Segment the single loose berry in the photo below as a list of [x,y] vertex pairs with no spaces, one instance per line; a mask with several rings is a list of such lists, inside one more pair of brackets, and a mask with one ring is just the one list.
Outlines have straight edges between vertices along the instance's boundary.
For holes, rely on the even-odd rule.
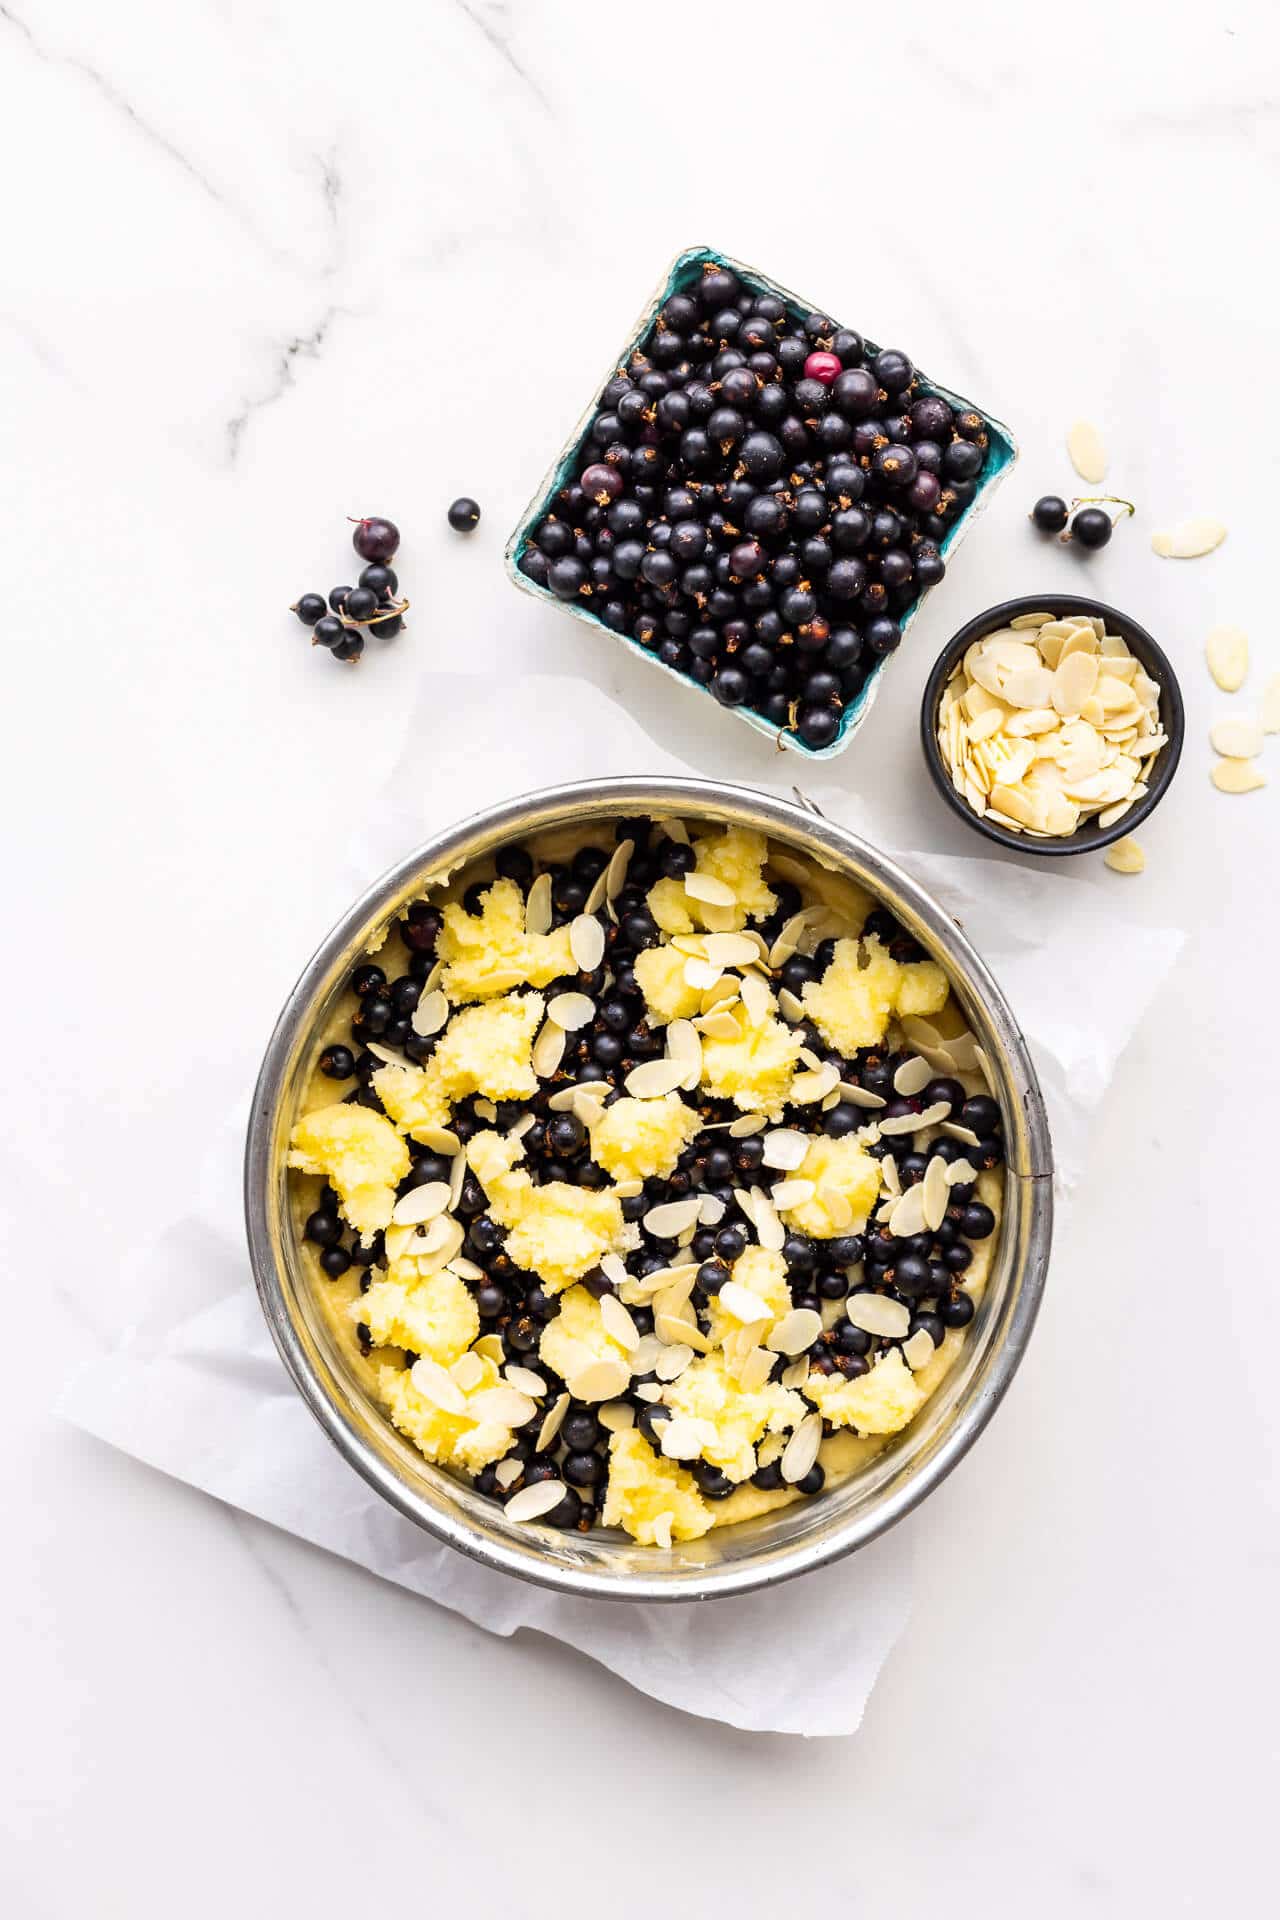
[[1037,500],[1029,515],[1038,530],[1051,534],[1061,533],[1068,522],[1068,508],[1065,500],[1058,496],[1046,495]]
[[466,496],[460,496],[451,503],[447,515],[449,524],[455,531],[466,532],[472,531],[479,522],[481,511],[479,505],[474,499]]
[[400,534],[396,525],[389,520],[378,516],[367,516],[356,521],[352,541],[354,549],[361,558],[370,561],[390,562],[397,550],[400,542]]

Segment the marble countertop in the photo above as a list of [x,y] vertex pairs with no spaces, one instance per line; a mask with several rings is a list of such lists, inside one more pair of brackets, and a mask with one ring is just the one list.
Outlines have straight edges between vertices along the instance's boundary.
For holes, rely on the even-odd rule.
[[[371,1909],[395,1882],[476,1913],[555,1914],[571,1873],[624,1917],[724,1898],[743,1916],[772,1914],[816,1877],[857,1914],[1109,1915],[1234,1910],[1270,1878],[1278,1431],[1272,1375],[1277,791],[1233,801],[1211,791],[1207,726],[1222,706],[1200,654],[1216,621],[1252,631],[1256,686],[1275,669],[1273,384],[1247,385],[1272,360],[1275,268],[1265,224],[1280,152],[1276,19],[1268,6],[1153,7],[830,9],[787,33],[776,8],[587,9],[566,4],[204,5],[8,0],[0,8],[0,139],[8,153],[0,338],[8,544],[5,1212],[12,1317],[0,1477],[11,1545],[0,1595],[6,1732],[0,1770],[0,1907],[17,1920]],[[408,713],[431,676],[543,667],[600,683],[721,777],[778,782],[768,746],[701,707],[669,716],[665,685],[503,581],[501,541],[668,257],[697,240],[753,260],[1013,423],[1023,459],[921,616],[841,777],[894,845],[977,850],[919,777],[913,733],[920,688],[936,648],[975,609],[1011,594],[1081,583],[1154,629],[1180,668],[1190,721],[1184,771],[1145,831],[1145,877],[1082,876],[1190,940],[1119,1069],[1028,1359],[992,1430],[916,1516],[917,1606],[855,1737],[825,1742],[740,1734],[660,1708],[564,1648],[527,1634],[505,1642],[178,1486],[55,1421],[50,1406],[75,1364],[114,1334],[113,1277],[163,1196],[192,1175],[206,1122],[235,1097],[297,967],[318,938],[313,882],[400,747]],[[349,676],[311,654],[286,605],[340,575],[345,513],[379,510],[402,522],[413,625],[398,647]],[[1115,484],[1141,511],[1092,562],[1038,543],[1023,515],[1038,493],[1072,490],[1062,435],[1081,413],[1105,430]],[[1221,516],[1231,535],[1208,561],[1155,560],[1151,529],[1193,511]],[[652,1833],[619,1864],[619,1805],[640,1783]],[[485,520],[464,552],[443,517],[456,493],[479,497]],[[1081,954],[1078,993],[1107,991],[1108,953]]]

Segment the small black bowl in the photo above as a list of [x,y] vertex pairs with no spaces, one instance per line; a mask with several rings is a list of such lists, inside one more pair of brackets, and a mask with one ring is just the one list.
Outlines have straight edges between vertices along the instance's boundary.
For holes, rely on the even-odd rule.
[[[1178,765],[1185,737],[1185,714],[1180,688],[1170,660],[1151,635],[1129,616],[1094,599],[1074,595],[1050,594],[1012,599],[989,608],[966,624],[942,650],[932,669],[924,691],[921,712],[921,739],[928,771],[941,797],[967,824],[997,844],[1014,851],[1039,856],[1064,856],[1096,851],[1125,836],[1149,816],[1167,791]],[[936,734],[937,716],[943,691],[963,653],[977,640],[1006,626],[1015,618],[1038,610],[1059,618],[1077,614],[1103,617],[1108,630],[1122,637],[1160,689],[1159,715],[1169,742],[1157,757],[1148,793],[1108,829],[1099,826],[1095,815],[1068,837],[1042,838],[1014,832],[987,818],[979,818],[953,786],[941,756]]]

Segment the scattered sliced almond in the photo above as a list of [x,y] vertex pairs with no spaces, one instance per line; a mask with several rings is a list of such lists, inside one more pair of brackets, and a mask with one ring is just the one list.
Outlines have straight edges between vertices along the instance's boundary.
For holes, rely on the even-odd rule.
[[565,992],[553,996],[546,1006],[547,1017],[565,1032],[576,1031],[590,1024],[595,1018],[596,1006],[588,995],[577,992]]
[[391,1215],[393,1223],[400,1225],[420,1225],[432,1220],[449,1206],[451,1190],[447,1182],[433,1181],[411,1190],[396,1201]]
[[1087,421],[1077,420],[1070,429],[1066,440],[1068,455],[1075,470],[1084,481],[1096,485],[1105,479],[1107,461],[1105,449],[1098,429]]
[[523,1462],[516,1458],[506,1457],[496,1463],[494,1467],[494,1478],[501,1489],[506,1492],[521,1478],[523,1471]]
[[554,1478],[539,1481],[518,1491],[506,1502],[503,1510],[507,1519],[517,1522],[528,1522],[536,1520],[549,1513],[560,1504],[566,1493],[564,1483]]
[[[528,1367],[523,1367],[516,1364],[510,1364],[505,1367],[503,1377],[506,1384],[518,1392],[536,1400],[545,1396],[547,1389],[546,1383],[541,1376]],[[459,1377],[455,1366],[454,1377]],[[473,1357],[465,1354],[464,1360]],[[478,1384],[478,1381],[472,1381],[471,1385]]]
[[540,1453],[545,1452],[556,1438],[571,1404],[571,1397],[568,1392],[563,1392],[555,1401],[545,1416],[538,1433],[536,1443],[536,1450]]
[[1144,871],[1146,863],[1144,850],[1132,836],[1124,836],[1106,849],[1103,863],[1111,870],[1121,874],[1135,875]]
[[566,1045],[566,1031],[549,1018],[543,1025],[533,1044],[531,1052],[531,1063],[534,1071],[540,1079],[547,1079],[555,1074],[563,1058]]
[[616,1400],[597,1406],[596,1417],[609,1433],[624,1431],[634,1426],[636,1417],[634,1409],[628,1401]]
[[468,1415],[477,1421],[490,1422],[514,1429],[531,1420],[537,1412],[536,1402],[529,1396],[505,1385],[499,1385],[472,1396],[467,1407]]
[[1248,638],[1243,630],[1235,626],[1223,625],[1210,630],[1205,649],[1207,662],[1213,679],[1224,692],[1236,692],[1242,685],[1248,672],[1249,656]]
[[906,1335],[910,1324],[910,1313],[904,1303],[872,1292],[860,1292],[849,1296],[846,1311],[848,1319],[862,1330],[878,1337],[898,1339]]
[[642,1062],[631,1070],[624,1083],[628,1093],[637,1098],[659,1098],[680,1088],[688,1070],[685,1061],[664,1058]]
[[449,1018],[450,1006],[445,994],[438,989],[423,994],[411,1017],[410,1023],[413,1030],[419,1037],[427,1038],[433,1036],[444,1028]]
[[763,1162],[765,1166],[782,1171],[793,1171],[801,1165],[812,1143],[812,1137],[792,1129],[777,1127],[766,1133],[763,1144]]
[[525,929],[531,934],[545,934],[550,931],[553,917],[552,894],[552,877],[548,871],[536,877],[530,887],[525,906]]
[[689,1197],[663,1203],[649,1210],[643,1217],[644,1230],[656,1239],[673,1239],[687,1227],[697,1226],[702,1196],[696,1194]]
[[773,1352],[793,1356],[805,1353],[822,1335],[822,1315],[810,1308],[795,1308],[783,1316],[774,1326],[767,1337],[766,1347]]
[[694,1358],[694,1349],[687,1342],[677,1342],[670,1345],[663,1346],[653,1361],[653,1369],[658,1379],[664,1382],[674,1381],[683,1373]]
[[590,1363],[565,1382],[573,1398],[592,1403],[616,1399],[626,1391],[631,1379],[630,1368],[621,1361],[599,1360]]
[[814,1413],[806,1416],[795,1429],[781,1456],[780,1468],[782,1477],[787,1484],[795,1484],[804,1479],[816,1462],[822,1438],[822,1420],[820,1415]]
[[619,1299],[611,1294],[604,1294],[599,1303],[602,1323],[607,1334],[631,1353],[638,1347],[641,1336],[632,1315]]
[[1225,758],[1216,763],[1211,774],[1212,782],[1219,791],[1229,794],[1242,794],[1257,790],[1266,785],[1266,777],[1250,760]]
[[690,898],[709,905],[733,908],[736,904],[736,896],[731,887],[717,877],[694,869],[684,876],[684,889]]
[[1160,557],[1185,559],[1203,556],[1217,548],[1226,537],[1227,529],[1223,523],[1209,516],[1196,516],[1183,521],[1168,531],[1158,532],[1152,536],[1152,550]]
[[469,1416],[469,1406],[466,1396],[458,1384],[443,1367],[427,1356],[420,1356],[410,1370],[410,1379],[416,1391],[442,1411],[457,1416]]
[[917,1371],[926,1366],[933,1357],[935,1350],[932,1337],[927,1328],[921,1327],[902,1344],[903,1357],[911,1371]]
[[920,1056],[915,1056],[905,1060],[895,1073],[893,1081],[895,1092],[904,1097],[911,1097],[921,1092],[933,1077],[933,1070],[927,1060]]
[[605,948],[605,937],[603,925],[594,916],[583,913],[575,917],[569,928],[569,938],[571,953],[579,970],[586,973],[594,973],[603,959]]
[[1260,709],[1260,715],[1263,731],[1268,734],[1280,733],[1280,673],[1270,679],[1264,689]]
[[1248,715],[1229,715],[1216,721],[1210,731],[1210,741],[1215,751],[1224,758],[1249,759],[1261,753],[1264,741],[1264,729],[1258,721]]

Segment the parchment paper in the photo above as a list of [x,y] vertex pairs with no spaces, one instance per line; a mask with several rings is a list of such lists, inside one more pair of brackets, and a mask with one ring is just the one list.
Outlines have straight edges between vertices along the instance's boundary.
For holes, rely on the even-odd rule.
[[[145,1304],[126,1337],[75,1376],[60,1405],[67,1419],[154,1466],[505,1635],[529,1626],[571,1644],[660,1701],[740,1728],[830,1736],[855,1731],[882,1663],[907,1618],[911,1588],[909,1540],[901,1528],[840,1564],[768,1592],[711,1603],[648,1607],[568,1600],[481,1567],[441,1546],[389,1509],[331,1447],[289,1383],[258,1310],[243,1239],[240,1167],[250,1090],[211,1143],[198,1197],[137,1253],[124,1292]],[[1089,1124],[1121,1051],[1178,954],[1181,933],[1132,925],[1113,894],[1059,872],[908,851],[894,856],[958,918],[1000,982],[1031,1044],[1049,1108],[1061,1194],[1068,1196],[1079,1175]],[[598,688],[545,675],[496,683],[491,677],[437,680],[409,732],[410,745],[347,854],[350,895],[458,814],[543,785],[616,773],[689,773]],[[805,790],[829,816],[874,839],[874,823],[850,800],[836,761],[803,769]],[[1096,956],[1106,964],[1107,993],[1084,996],[1063,991]],[[783,792],[800,762],[780,755],[776,782]]]

